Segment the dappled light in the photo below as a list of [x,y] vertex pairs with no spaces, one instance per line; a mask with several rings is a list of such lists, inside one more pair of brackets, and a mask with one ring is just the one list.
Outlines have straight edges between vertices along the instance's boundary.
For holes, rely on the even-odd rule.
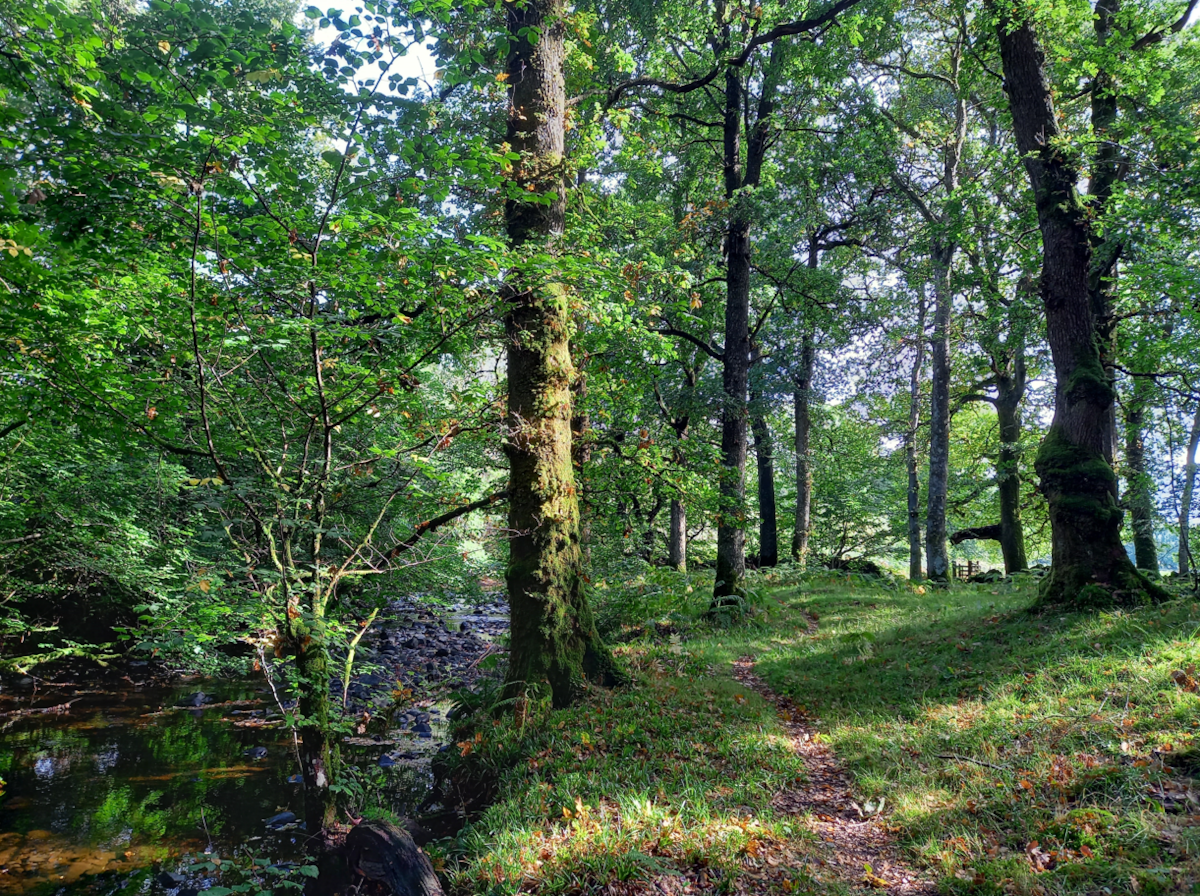
[[1200,432],[1200,0],[345,0],[0,0],[0,896],[86,896],[1200,896],[1200,568],[1193,553]]

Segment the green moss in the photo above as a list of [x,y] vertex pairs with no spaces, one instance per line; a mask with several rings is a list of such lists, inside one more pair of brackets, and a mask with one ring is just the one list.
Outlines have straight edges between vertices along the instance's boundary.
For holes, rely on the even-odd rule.
[[1111,405],[1117,395],[1101,362],[1098,350],[1079,361],[1064,384],[1063,393],[1070,404],[1082,402],[1099,407]]
[[1105,459],[1099,454],[1069,441],[1063,434],[1061,427],[1054,425],[1043,440],[1036,459],[1036,468],[1045,485],[1059,488],[1069,494],[1101,487],[1108,490],[1116,481],[1115,473]]

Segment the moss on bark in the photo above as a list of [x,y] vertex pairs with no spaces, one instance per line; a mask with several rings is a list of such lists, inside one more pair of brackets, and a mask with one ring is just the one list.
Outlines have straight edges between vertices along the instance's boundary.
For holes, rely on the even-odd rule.
[[1043,442],[1036,463],[1043,490],[1049,502],[1054,541],[1052,574],[1044,581],[1039,595],[1038,606],[1066,605],[1083,610],[1117,606],[1137,606],[1168,599],[1170,594],[1138,572],[1128,557],[1119,537],[1122,513],[1114,495],[1116,478],[1112,469],[1100,454],[1068,441],[1060,426],[1053,425]]

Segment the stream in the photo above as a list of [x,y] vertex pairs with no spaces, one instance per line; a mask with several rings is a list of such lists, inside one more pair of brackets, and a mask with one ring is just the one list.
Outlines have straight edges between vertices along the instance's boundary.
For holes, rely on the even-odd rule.
[[[222,859],[282,864],[303,859],[303,797],[290,730],[283,728],[275,698],[262,676],[240,679],[189,679],[170,684],[95,685],[84,681],[48,686],[29,680],[0,688],[0,857],[0,894],[180,894],[209,887],[219,878]],[[414,689],[417,700],[394,718],[387,733],[363,732],[343,743],[343,757],[354,778],[370,783],[398,815],[411,815],[430,788],[429,760],[445,740],[445,690],[451,684],[470,680],[479,658],[489,653],[491,637],[507,625],[496,606],[443,616],[406,607],[399,617],[402,628],[381,629],[364,642],[368,671],[356,676],[350,688],[351,707],[378,712],[398,686]],[[188,870],[199,861],[216,865],[203,873]]]

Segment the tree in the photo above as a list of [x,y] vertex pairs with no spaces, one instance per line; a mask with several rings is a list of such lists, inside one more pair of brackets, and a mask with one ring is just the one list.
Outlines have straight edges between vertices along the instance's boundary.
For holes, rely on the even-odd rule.
[[1193,416],[1186,447],[1183,489],[1180,502],[1178,528],[1179,534],[1178,569],[1181,576],[1187,576],[1196,565],[1191,550],[1190,525],[1197,466],[1197,449],[1200,444],[1200,404],[1198,404]]
[[1016,140],[1031,184],[1043,242],[1043,263],[1040,287],[1056,376],[1056,404],[1053,422],[1037,456],[1036,468],[1049,503],[1053,537],[1053,569],[1042,590],[1043,602],[1088,605],[1159,599],[1166,595],[1135,570],[1120,540],[1121,513],[1116,501],[1116,478],[1106,456],[1115,395],[1104,368],[1089,282],[1092,266],[1092,247],[1086,209],[1078,194],[1078,167],[1061,140],[1052,91],[1047,77],[1045,55],[1029,16],[1017,16],[992,4]]
[[[724,344],[720,353],[724,396],[721,413],[721,466],[714,607],[741,601],[745,568],[745,532],[748,520],[745,497],[745,467],[748,450],[748,392],[751,361],[751,313],[754,195],[762,180],[763,167],[774,136],[777,93],[791,52],[786,38],[820,32],[861,0],[840,0],[818,14],[795,21],[784,20],[762,31],[762,10],[749,14],[719,0],[702,14],[708,17],[704,41],[711,50],[711,59],[702,61],[707,73],[682,82],[644,76],[627,80],[609,92],[610,107],[631,91],[650,87],[682,99],[713,84],[722,84],[717,122],[689,114],[679,116],[706,131],[720,133],[723,198],[727,211],[723,251],[725,270]],[[755,81],[750,80],[762,48],[769,48],[769,58],[759,63]],[[751,88],[757,86],[757,100]]]
[[[375,33],[365,37],[349,20],[325,20],[343,36],[314,72],[305,35],[287,20],[275,27],[229,7],[158,6],[125,24],[120,41],[95,43],[91,18],[58,11],[29,30],[18,66],[48,72],[66,34],[80,37],[97,66],[66,86],[55,76],[33,80],[32,102],[62,107],[32,118],[22,174],[40,178],[42,199],[26,213],[36,222],[41,258],[14,287],[36,355],[30,373],[91,427],[109,426],[188,467],[184,480],[207,563],[188,588],[240,615],[250,636],[293,660],[298,706],[294,715],[309,829],[315,833],[333,822],[339,769],[337,721],[330,694],[331,648],[356,621],[352,585],[404,569],[422,538],[469,512],[490,507],[502,493],[471,499],[462,492],[482,484],[463,475],[460,435],[486,431],[491,392],[462,358],[489,310],[477,308],[480,257],[439,233],[431,220],[373,187],[401,128],[424,125],[424,109],[403,99],[402,79],[391,73],[408,35],[386,17],[370,17]],[[363,611],[368,624],[381,606]]]
[[572,455],[571,390],[575,375],[570,349],[571,327],[570,292],[554,266],[555,244],[565,231],[565,5],[563,0],[505,0],[508,51],[506,71],[510,92],[506,145],[518,155],[504,209],[509,244],[521,256],[504,289],[508,395],[505,451],[510,461],[509,501],[510,553],[506,577],[511,616],[511,645],[507,678],[508,693],[515,698],[543,680],[549,683],[554,705],[565,706],[577,698],[586,677],[613,684],[618,679],[612,660],[599,638],[583,586],[579,510]]

